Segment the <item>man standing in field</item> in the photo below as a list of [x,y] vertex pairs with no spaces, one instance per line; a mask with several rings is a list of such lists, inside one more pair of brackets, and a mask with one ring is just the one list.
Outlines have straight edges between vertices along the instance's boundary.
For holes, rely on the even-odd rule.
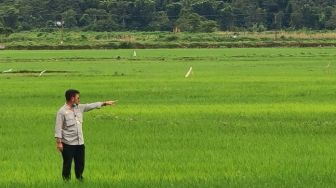
[[93,109],[98,109],[103,106],[112,105],[117,101],[111,101],[99,102],[87,104],[79,104],[80,100],[79,96],[80,92],[77,90],[70,89],[65,92],[66,104],[60,108],[58,112],[57,111],[55,130],[55,134],[57,149],[62,153],[63,161],[63,166],[62,175],[64,180],[70,180],[71,174],[71,168],[72,160],[74,159],[75,166],[75,170],[76,178],[81,181],[83,180],[83,176],[85,157],[85,150],[83,134],[82,127],[83,117],[83,113],[89,111]]

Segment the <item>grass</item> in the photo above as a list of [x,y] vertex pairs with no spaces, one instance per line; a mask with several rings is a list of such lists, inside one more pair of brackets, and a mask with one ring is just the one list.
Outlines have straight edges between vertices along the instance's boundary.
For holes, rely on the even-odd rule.
[[[38,77],[38,73],[0,73],[0,96],[1,102],[0,115],[0,187],[216,187],[332,187],[336,185],[335,138],[336,131],[335,108],[336,95],[335,60],[336,52],[334,48],[304,49],[290,48],[272,49],[268,48],[252,49],[205,49],[137,50],[138,57],[132,57],[133,50],[26,51],[0,51],[0,71],[11,69],[15,71],[25,70],[36,71],[74,71],[72,72],[46,72],[42,77]],[[113,99],[119,99],[118,105],[112,108],[108,107],[85,114],[84,125],[84,132],[86,144],[86,166],[84,174],[86,180],[82,185],[74,180],[65,185],[61,179],[61,156],[56,150],[53,135],[55,113],[64,103],[63,92],[69,88],[78,88],[81,92],[82,103]],[[185,79],[184,75],[191,65],[194,71],[191,78]],[[330,62],[329,74],[325,68]]]
[[137,48],[141,49],[158,48],[213,48],[256,47],[335,47],[335,40],[336,32],[332,31],[276,31],[254,32],[225,32],[203,33],[192,33],[184,32],[180,33],[164,32],[102,32],[64,31],[64,43],[61,45],[61,31],[55,30],[48,32],[19,32],[8,35],[0,35],[0,45],[4,45],[6,49],[82,49],[132,49]]

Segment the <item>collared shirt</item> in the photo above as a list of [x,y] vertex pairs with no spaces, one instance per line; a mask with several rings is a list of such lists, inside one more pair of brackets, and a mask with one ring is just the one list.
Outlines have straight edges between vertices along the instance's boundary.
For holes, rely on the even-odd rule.
[[56,117],[55,134],[56,139],[57,138],[61,138],[62,142],[69,145],[82,145],[84,144],[84,140],[82,128],[83,118],[83,113],[89,111],[93,109],[99,108],[104,104],[101,102],[95,102],[97,103],[84,104],[80,104],[76,106],[72,109],[66,104],[58,110]]

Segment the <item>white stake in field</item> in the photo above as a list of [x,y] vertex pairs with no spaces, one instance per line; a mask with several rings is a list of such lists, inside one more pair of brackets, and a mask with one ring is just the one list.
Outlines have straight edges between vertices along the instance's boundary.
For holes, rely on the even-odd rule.
[[13,69],[7,69],[9,70],[5,70],[1,73],[7,73],[12,72]]
[[193,71],[192,72],[192,68],[191,66],[185,76],[185,78],[187,78],[191,75]]
[[329,75],[331,66],[330,63],[330,61],[327,66],[325,68],[326,74]]
[[40,78],[43,74],[44,72],[45,74],[46,70],[43,70],[39,75]]

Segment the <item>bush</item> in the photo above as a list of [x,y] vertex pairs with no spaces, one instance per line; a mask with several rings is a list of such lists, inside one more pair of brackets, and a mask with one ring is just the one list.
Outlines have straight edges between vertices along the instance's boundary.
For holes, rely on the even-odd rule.
[[176,41],[180,38],[178,36],[174,35],[170,35],[166,37],[162,40],[165,41],[169,41],[167,42]]
[[14,32],[13,29],[5,27],[0,27],[0,34],[4,34],[4,35],[8,36]]
[[266,31],[266,27],[262,24],[255,23],[252,27],[251,30],[253,32],[262,32]]
[[201,24],[200,32],[208,32],[206,33],[214,32],[218,30],[219,26],[216,21],[210,20],[205,20],[207,21],[202,21]]
[[119,48],[126,49],[132,48],[132,44],[127,42],[122,42],[119,44]]
[[80,36],[81,41],[86,40],[88,40],[87,36],[82,34],[81,33],[81,38]]

